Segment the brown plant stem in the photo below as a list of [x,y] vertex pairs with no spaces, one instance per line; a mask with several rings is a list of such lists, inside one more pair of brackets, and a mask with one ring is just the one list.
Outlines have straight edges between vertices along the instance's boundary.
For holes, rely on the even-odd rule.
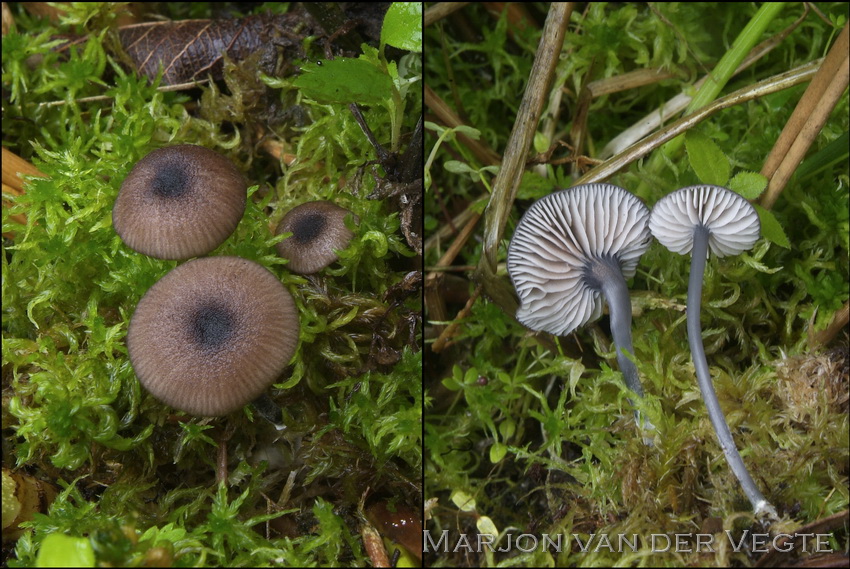
[[476,272],[476,278],[484,287],[486,293],[504,308],[513,308],[508,313],[515,314],[516,300],[506,287],[497,285],[496,270],[496,257],[506,222],[510,212],[533,139],[559,58],[566,30],[574,3],[553,3],[550,7],[541,37],[540,43],[512,132],[507,142],[501,168],[494,182],[492,194],[485,213],[484,250]]
[[769,179],[768,187],[761,199],[761,204],[765,209],[770,209],[816,138],[847,86],[850,75],[850,24],[846,24],[796,107],[766,160],[761,173]]

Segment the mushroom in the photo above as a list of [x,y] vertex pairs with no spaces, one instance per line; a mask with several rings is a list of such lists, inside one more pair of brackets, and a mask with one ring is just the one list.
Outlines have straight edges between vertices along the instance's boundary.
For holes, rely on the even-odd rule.
[[507,268],[521,302],[516,318],[527,327],[561,336],[601,316],[602,306],[601,295],[605,296],[609,306],[611,331],[616,348],[618,362],[627,386],[640,397],[644,395],[635,364],[629,357],[633,352],[631,333],[631,306],[625,278],[634,276],[639,258],[649,247],[652,238],[648,228],[649,211],[638,198],[622,188],[609,184],[597,183],[578,186],[549,194],[532,205],[519,222],[508,250]]
[[[327,201],[314,201],[304,203],[287,212],[276,228],[276,235],[289,232],[293,234],[276,245],[280,256],[289,260],[289,269],[302,274],[310,274],[320,271],[338,259],[336,251],[345,249],[354,235],[352,231],[345,226],[344,219],[351,211]],[[359,222],[357,216],[353,216],[355,223]]]
[[161,259],[183,259],[206,254],[220,245],[233,233],[245,210],[246,198],[246,180],[230,160],[214,151],[200,146],[184,144],[154,150],[137,162],[123,182],[113,209],[113,223],[115,230],[126,245],[138,252]]
[[738,451],[718,401],[711,378],[702,341],[700,315],[703,274],[709,251],[720,257],[738,254],[751,248],[759,238],[760,224],[757,213],[746,199],[723,187],[707,185],[698,185],[680,189],[669,194],[657,202],[652,211],[649,224],[651,232],[660,243],[673,252],[692,255],[687,300],[687,328],[689,343],[698,382],[712,424],[731,469],[738,479],[756,514],[776,518],[775,509],[762,495],[749,473]]
[[233,412],[261,395],[279,376],[295,353],[299,336],[298,314],[292,297],[277,278],[260,264],[242,258],[223,256],[196,259],[178,266],[153,285],[140,301],[131,320],[127,336],[127,345],[132,366],[142,385],[160,401],[193,415],[218,416]]

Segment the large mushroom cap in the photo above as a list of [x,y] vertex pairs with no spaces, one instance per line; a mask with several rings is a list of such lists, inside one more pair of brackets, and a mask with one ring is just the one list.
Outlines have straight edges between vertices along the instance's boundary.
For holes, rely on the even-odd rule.
[[719,257],[738,254],[753,247],[760,234],[760,224],[758,214],[750,203],[740,195],[730,190],[719,186],[705,185],[696,185],[677,190],[660,199],[653,208],[649,224],[653,236],[671,251],[684,255],[691,251],[694,241],[694,230],[698,227],[703,227],[709,231],[708,250]]
[[[314,201],[301,204],[286,213],[276,229],[276,235],[288,232],[293,234],[276,245],[280,256],[289,260],[288,266],[292,271],[303,274],[311,274],[323,269],[338,259],[336,251],[346,248],[354,235],[352,231],[345,226],[344,219],[351,211],[327,201]],[[353,216],[356,223],[357,217]]]
[[214,151],[196,145],[177,145],[152,151],[138,162],[124,180],[113,210],[113,224],[116,232],[129,247],[143,254],[162,259],[184,259],[205,254],[216,248],[231,235],[244,213],[247,187],[244,177],[230,160]]
[[638,198],[622,188],[609,184],[587,184],[552,193],[534,203],[520,220],[509,247],[507,263],[509,273],[521,302],[517,315],[519,321],[530,328],[562,336],[601,315],[602,305],[599,288],[587,285],[585,272],[591,259],[605,257],[616,259],[624,276],[628,278],[634,275],[639,258],[649,246],[652,238],[648,228],[649,211]]
[[299,336],[299,319],[293,299],[276,277],[261,265],[239,257],[211,257],[192,260],[175,268],[150,288],[139,303],[130,323],[127,342],[131,363],[142,385],[158,399],[173,407],[194,415],[217,416],[235,411],[257,397],[278,378],[294,354]]

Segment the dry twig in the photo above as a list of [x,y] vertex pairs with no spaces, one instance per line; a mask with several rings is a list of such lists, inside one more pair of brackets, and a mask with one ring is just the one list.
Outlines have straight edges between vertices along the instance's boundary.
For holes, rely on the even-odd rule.
[[775,144],[762,169],[761,173],[769,179],[768,187],[761,199],[761,205],[767,209],[771,208],[814,141],[846,88],[850,77],[850,32],[846,24],[791,116]]

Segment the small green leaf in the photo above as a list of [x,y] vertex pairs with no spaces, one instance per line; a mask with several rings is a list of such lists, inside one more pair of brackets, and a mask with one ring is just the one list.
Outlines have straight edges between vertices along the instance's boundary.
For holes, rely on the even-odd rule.
[[545,134],[540,132],[536,132],[534,136],[533,145],[535,152],[542,154],[548,150],[551,144],[550,140]]
[[508,439],[514,435],[516,430],[516,424],[514,420],[510,418],[507,418],[499,424],[499,432],[503,439]]
[[36,561],[36,567],[95,567],[95,558],[93,549],[89,539],[82,537],[74,537],[59,533],[54,533],[45,537],[41,545]]
[[505,456],[507,452],[507,446],[501,443],[497,442],[490,447],[489,455],[491,463],[495,464],[501,461]]
[[761,233],[767,240],[782,247],[790,249],[790,243],[785,233],[780,224],[772,212],[765,209],[759,205],[753,204],[759,216],[761,227]]
[[766,177],[759,173],[753,172],[740,172],[733,177],[729,184],[729,188],[748,200],[755,199],[763,192],[769,182]]
[[385,16],[381,32],[381,43],[390,45],[407,51],[422,52],[422,4],[418,2],[393,2]]
[[450,172],[454,174],[470,174],[477,175],[477,171],[469,166],[464,162],[459,161],[455,160],[447,160],[444,164],[445,169]]
[[494,539],[498,537],[499,533],[497,527],[493,521],[489,516],[480,516],[476,522],[476,526],[480,535],[491,535]]
[[362,59],[338,58],[331,60],[324,60],[314,63],[305,63],[301,68],[302,74],[292,82],[304,95],[321,103],[337,103],[346,104],[354,102],[365,105],[379,105],[392,97],[392,81],[388,75],[370,62]]
[[450,497],[451,501],[462,511],[470,512],[474,512],[476,508],[476,500],[469,494],[461,490],[454,490]]
[[729,160],[718,146],[706,136],[699,132],[691,130],[686,133],[685,142],[690,165],[702,183],[723,186],[728,183],[731,172]]
[[457,133],[461,133],[474,140],[479,140],[480,136],[480,131],[471,126],[465,125],[456,125],[452,130]]

